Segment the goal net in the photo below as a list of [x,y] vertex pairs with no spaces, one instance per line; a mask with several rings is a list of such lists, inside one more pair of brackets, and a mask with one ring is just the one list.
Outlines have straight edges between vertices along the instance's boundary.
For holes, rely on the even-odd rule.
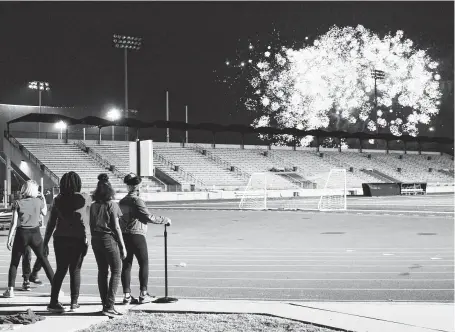
[[239,206],[240,209],[246,209],[263,210],[267,209],[267,177],[266,173],[253,173],[250,178],[244,192],[243,192]]
[[253,173],[251,176],[245,189],[242,193],[239,208],[246,210],[265,210],[269,209],[286,210],[314,210],[327,211],[346,210],[346,169],[332,169],[330,172],[317,174],[317,178],[310,180],[318,184],[318,190],[306,189],[299,187],[277,175],[269,173]]
[[318,205],[318,210],[323,211],[329,211],[346,210],[347,206],[346,197],[346,169],[332,169],[329,173],[323,190],[320,197]]

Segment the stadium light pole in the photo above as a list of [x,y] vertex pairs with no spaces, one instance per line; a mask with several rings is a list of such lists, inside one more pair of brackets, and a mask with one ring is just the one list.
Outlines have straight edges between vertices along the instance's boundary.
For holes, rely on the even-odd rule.
[[[114,34],[113,39],[114,47],[124,50],[124,68],[125,90],[125,107],[124,105],[125,118],[128,118],[128,71],[127,67],[128,61],[128,50],[139,50],[142,46],[142,37],[136,37],[124,35]],[[127,141],[129,140],[128,131],[128,127],[125,127],[125,140]]]
[[[185,122],[188,126],[188,107],[186,104],[185,109]],[[186,129],[185,136],[185,142],[186,144],[190,143],[188,141],[188,129]]]
[[374,69],[371,74],[374,79],[374,83],[375,99],[375,116],[376,130],[376,134],[380,133],[379,132],[378,119],[377,100],[377,80],[381,80],[384,79],[385,75],[385,72],[383,71]]
[[[121,118],[121,113],[119,110],[115,109],[111,109],[107,114],[108,119],[112,121],[115,121]],[[112,141],[114,141],[115,133],[115,126],[112,126]]]
[[[42,96],[42,91],[49,91],[50,89],[49,83],[48,82],[40,81],[30,81],[28,87],[29,88],[33,90],[38,90],[39,96],[39,114],[41,114]],[[38,122],[38,138],[40,138],[40,122]]]

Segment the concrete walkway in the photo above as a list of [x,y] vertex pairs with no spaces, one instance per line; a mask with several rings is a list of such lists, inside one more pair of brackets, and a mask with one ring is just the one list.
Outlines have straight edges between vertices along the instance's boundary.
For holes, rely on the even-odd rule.
[[[196,300],[180,299],[177,303],[159,304],[152,303],[141,305],[115,306],[119,311],[166,312],[197,313],[243,313],[264,314],[291,319],[346,331],[367,332],[426,332],[437,331],[451,332],[455,331],[454,310],[454,303],[418,303],[324,302],[248,301],[226,300]],[[39,315],[46,315],[46,320],[27,326],[13,326],[14,330],[22,332],[44,331],[74,332],[109,319],[101,314],[101,306],[97,297],[89,297],[81,296],[80,301],[81,307],[76,313],[50,314],[45,310],[50,297],[21,297],[11,299],[0,298],[0,314],[4,315],[24,312],[28,307]],[[64,296],[62,303],[67,303],[70,299]],[[0,325],[0,330],[8,327]]]

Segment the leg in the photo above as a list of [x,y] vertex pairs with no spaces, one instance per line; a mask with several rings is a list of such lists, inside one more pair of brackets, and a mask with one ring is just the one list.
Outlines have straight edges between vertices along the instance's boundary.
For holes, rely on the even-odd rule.
[[28,281],[30,277],[31,273],[31,250],[29,246],[28,246],[26,247],[25,248],[24,253],[22,257],[22,266],[23,278]]
[[51,291],[51,296],[50,305],[54,305],[58,303],[58,296],[61,289],[61,286],[67,272],[69,264],[68,251],[68,246],[67,239],[63,239],[56,237],[58,238],[54,238],[54,248],[56,260],[56,264],[57,266],[55,276],[54,275]]
[[118,287],[120,280],[121,275],[122,263],[120,255],[120,251],[117,243],[113,237],[109,236],[105,242],[107,255],[106,256],[111,272],[111,279],[110,277],[108,292],[106,300],[106,308],[113,308],[115,303],[115,298]]
[[148,284],[149,269],[148,252],[147,244],[145,236],[141,235],[134,235],[135,249],[135,255],[138,261],[139,267],[139,272],[140,290],[142,294],[146,293]]
[[106,250],[102,238],[96,237],[92,237],[91,241],[93,250],[98,267],[98,286],[103,307],[103,309],[106,305],[106,301],[108,290],[108,279],[109,267],[105,252]]
[[41,261],[37,259],[36,260],[33,267],[30,277],[32,279],[37,279],[38,272],[41,270],[42,266]]
[[32,232],[30,244],[31,249],[32,249],[37,257],[37,259],[41,261],[41,265],[42,264],[47,277],[52,285],[54,276],[54,273],[46,256],[44,256],[43,243],[43,239],[40,232],[39,228]]
[[71,250],[70,261],[69,270],[70,268],[70,277],[71,299],[71,303],[75,305],[78,301],[79,294],[81,281],[81,268],[83,260],[83,257],[82,257],[85,245],[84,240],[74,239],[72,242],[72,246]]
[[28,239],[28,234],[22,231],[24,230],[18,229],[15,236],[12,249],[11,260],[8,276],[8,287],[14,287],[17,273],[17,268],[19,264],[21,258],[25,251],[26,244]]
[[134,253],[133,242],[132,244],[131,238],[131,234],[124,234],[124,241],[127,252],[127,256],[123,262],[122,270],[121,275],[121,280],[123,289],[123,293],[131,293],[131,287],[130,289],[131,279],[131,272]]

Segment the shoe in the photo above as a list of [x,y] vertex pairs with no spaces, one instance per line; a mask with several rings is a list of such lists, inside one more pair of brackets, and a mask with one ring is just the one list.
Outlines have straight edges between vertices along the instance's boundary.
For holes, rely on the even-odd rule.
[[155,296],[151,296],[150,294],[146,293],[146,294],[142,296],[142,294],[139,298],[139,304],[143,304],[152,302],[155,298]]
[[22,285],[22,290],[26,291],[30,291],[31,289],[30,283],[29,281],[25,281],[25,279]]
[[30,276],[29,281],[36,284],[41,285],[42,283],[42,282],[38,277],[34,276]]
[[77,303],[72,303],[70,309],[71,312],[73,312],[80,308],[80,305]]
[[3,293],[3,297],[6,298],[14,298],[14,290],[10,290],[9,288]]
[[133,299],[134,298],[130,295],[127,297],[128,296],[124,296],[123,301],[122,300],[123,305],[130,304]]
[[102,314],[109,317],[115,317],[122,316],[123,314],[117,311],[114,307],[110,308],[105,308],[107,307],[103,308]]
[[62,313],[66,311],[66,309],[61,303],[58,303],[54,304],[49,304],[47,308],[47,309],[49,312],[58,313]]

